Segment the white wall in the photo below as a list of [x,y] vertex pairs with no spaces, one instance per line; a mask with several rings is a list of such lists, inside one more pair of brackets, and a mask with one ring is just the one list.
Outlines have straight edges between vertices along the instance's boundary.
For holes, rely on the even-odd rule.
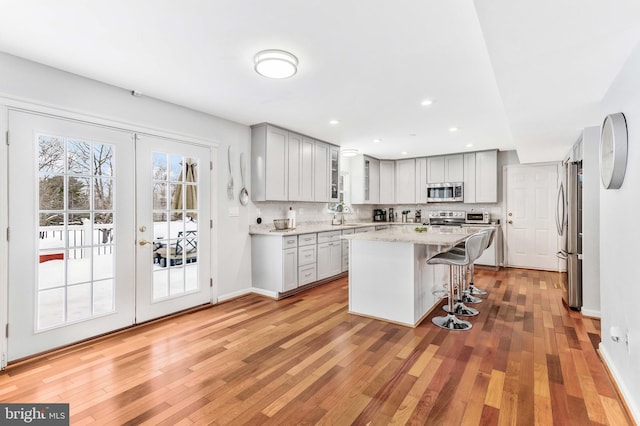
[[[248,291],[251,286],[251,263],[250,238],[248,234],[249,208],[240,205],[237,196],[230,202],[226,196],[227,170],[227,147],[232,144],[234,153],[234,179],[238,193],[240,189],[239,154],[244,151],[248,161],[250,154],[250,127],[148,97],[132,97],[129,90],[115,87],[18,58],[0,52],[0,96],[34,103],[81,114],[110,120],[122,124],[124,128],[147,128],[215,143],[218,147],[216,174],[218,200],[216,229],[218,238],[216,285],[217,296],[221,299]],[[238,207],[239,213],[237,217],[229,217],[229,207]],[[247,182],[250,182],[250,171],[248,171]],[[0,120],[0,126],[6,126],[4,122]],[[0,216],[7,214],[3,209]],[[0,253],[3,258],[7,253]]]
[[600,282],[600,248],[599,225],[600,217],[599,209],[600,203],[600,190],[601,184],[599,170],[599,139],[600,135],[599,126],[584,128],[582,141],[583,175],[583,198],[582,227],[583,231],[582,248],[583,259],[582,264],[583,301],[582,314],[593,317],[601,317]]
[[[622,112],[626,115],[629,136],[628,159],[625,179],[621,188],[617,190],[608,190],[600,189],[600,271],[602,327],[602,339],[600,349],[622,392],[636,420],[640,423],[640,369],[637,364],[640,359],[640,310],[638,306],[640,299],[640,281],[638,272],[640,232],[636,214],[640,209],[640,77],[640,45],[638,45],[610,88],[601,105],[602,117],[609,113]],[[624,336],[618,344],[611,339],[611,327],[618,327],[629,335],[629,344],[625,343]]]

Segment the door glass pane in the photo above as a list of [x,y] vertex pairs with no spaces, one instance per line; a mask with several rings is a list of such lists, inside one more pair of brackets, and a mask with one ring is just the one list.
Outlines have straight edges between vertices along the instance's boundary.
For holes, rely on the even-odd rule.
[[[113,281],[115,277],[114,266],[114,212],[115,206],[114,149],[112,145],[96,143],[92,141],[67,138],[61,136],[37,135],[39,158],[39,240],[37,304],[37,330],[42,330],[75,322],[115,311]],[[93,285],[96,280],[101,280],[99,285]]]
[[154,249],[152,262],[154,270],[153,279],[153,301],[182,295],[199,290],[197,261],[198,257],[198,176],[197,169],[199,159],[166,153],[154,152],[153,157],[153,189]]

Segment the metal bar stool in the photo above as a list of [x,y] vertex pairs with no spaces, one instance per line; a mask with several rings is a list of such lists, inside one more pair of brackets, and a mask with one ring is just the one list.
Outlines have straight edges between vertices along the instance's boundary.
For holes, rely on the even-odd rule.
[[[487,294],[487,291],[482,289],[475,287],[473,278],[474,276],[474,263],[471,263],[469,266],[470,279],[468,289],[468,293],[470,296],[483,295]],[[496,233],[494,228],[489,228],[485,246],[483,252],[492,244],[494,236]]]
[[[462,296],[458,298],[461,302],[475,304],[480,303],[484,300],[474,296],[487,294],[487,292],[474,286],[473,278],[474,274],[474,262],[471,262],[464,272],[469,274],[469,285],[465,287],[461,293]],[[481,231],[486,234],[485,237],[486,238],[485,245],[480,254],[481,255],[491,244],[496,230],[492,228],[488,228]],[[463,254],[464,252],[464,243],[456,245],[452,250],[456,253]]]
[[467,238],[464,243],[464,254],[456,253],[452,250],[439,254],[428,260],[426,264],[443,264],[449,266],[449,273],[450,277],[449,281],[448,308],[447,315],[432,318],[432,322],[439,327],[451,330],[467,330],[472,328],[472,324],[468,321],[460,319],[456,317],[456,305],[454,305],[454,297],[456,285],[459,291],[465,278],[463,275],[467,266],[480,256],[482,252],[485,237],[484,233],[480,232],[472,235]]

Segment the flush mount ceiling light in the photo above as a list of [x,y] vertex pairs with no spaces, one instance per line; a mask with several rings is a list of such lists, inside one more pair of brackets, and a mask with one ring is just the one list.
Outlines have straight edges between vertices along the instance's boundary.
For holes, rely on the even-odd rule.
[[258,52],[254,57],[255,71],[262,76],[275,79],[282,79],[291,77],[296,74],[297,70],[298,60],[293,54],[282,50],[271,49]]
[[347,157],[352,157],[358,155],[358,150],[356,149],[343,149],[341,152],[342,156]]
[[373,140],[374,143],[378,143],[382,142],[382,139],[377,138]]
[[421,102],[422,107],[423,106],[428,106],[433,104],[433,100],[429,99],[426,99]]
[[329,121],[329,124],[334,125],[336,125],[340,123],[339,120],[333,119]]
[[449,128],[449,131],[453,133],[453,132],[457,132],[459,130],[458,127],[453,127]]

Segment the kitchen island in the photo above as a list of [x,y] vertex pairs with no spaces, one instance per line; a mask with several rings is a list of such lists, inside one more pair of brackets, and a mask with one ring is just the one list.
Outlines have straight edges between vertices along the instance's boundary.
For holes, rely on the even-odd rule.
[[448,283],[448,267],[441,265],[427,265],[426,260],[449,249],[477,231],[471,228],[459,228],[441,229],[429,228],[423,232],[417,232],[414,227],[393,227],[388,229],[370,233],[348,235],[342,237],[350,240],[349,249],[349,309],[351,313],[384,320],[403,325],[414,327],[420,323],[438,300],[433,294],[434,288],[441,289],[443,283]]

